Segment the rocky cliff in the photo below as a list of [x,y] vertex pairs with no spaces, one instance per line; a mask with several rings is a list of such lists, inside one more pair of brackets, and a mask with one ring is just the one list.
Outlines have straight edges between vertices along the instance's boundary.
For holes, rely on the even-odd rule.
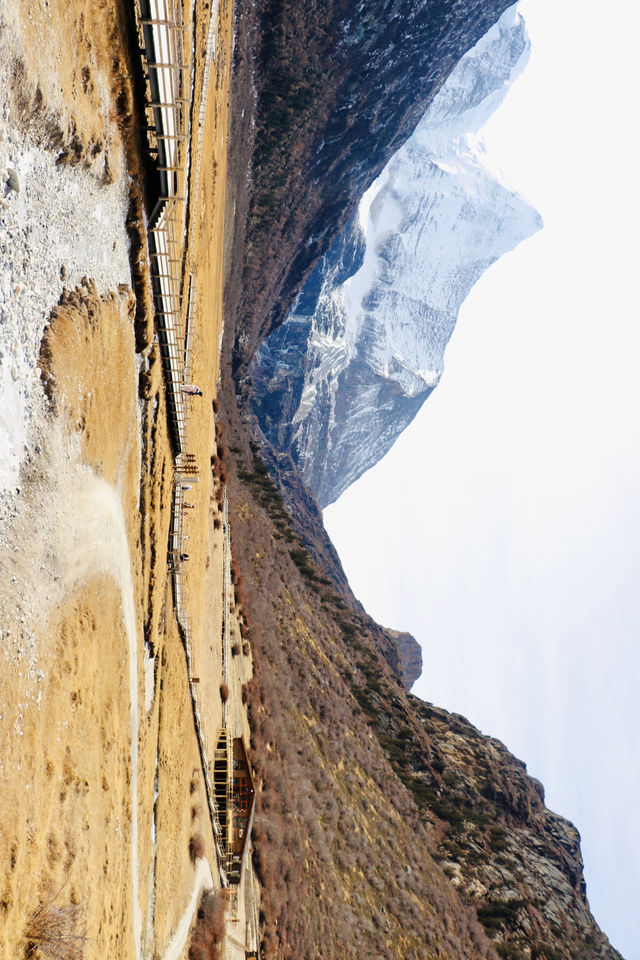
[[388,632],[395,641],[399,652],[400,667],[399,672],[405,688],[409,690],[421,675],[423,667],[422,648],[416,639],[409,633],[392,630],[388,630]]
[[438,383],[444,367],[444,354],[461,305],[475,282],[491,263],[541,226],[539,215],[523,198],[503,185],[485,166],[479,133],[529,59],[529,43],[522,17],[511,7],[453,70],[409,140],[397,152],[362,199],[358,211],[310,275],[285,323],[262,344],[252,368],[254,407],[265,435],[278,449],[289,451],[324,507],[384,455]]

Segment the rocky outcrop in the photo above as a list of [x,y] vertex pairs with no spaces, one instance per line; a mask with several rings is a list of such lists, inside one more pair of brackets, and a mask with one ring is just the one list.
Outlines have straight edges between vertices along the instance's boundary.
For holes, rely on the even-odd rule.
[[410,633],[386,629],[395,641],[399,652],[401,669],[401,678],[406,690],[410,690],[413,685],[421,675],[423,667],[422,649],[419,643]]
[[621,960],[620,955],[593,922],[586,894],[579,833],[571,823],[545,808],[543,784],[527,775],[525,764],[514,757],[500,741],[484,736],[465,719],[413,698],[413,705],[422,727],[434,746],[430,771],[423,774],[426,801],[446,825],[438,846],[445,870],[456,888],[476,906],[478,918],[495,941],[502,956],[526,958],[571,958]]

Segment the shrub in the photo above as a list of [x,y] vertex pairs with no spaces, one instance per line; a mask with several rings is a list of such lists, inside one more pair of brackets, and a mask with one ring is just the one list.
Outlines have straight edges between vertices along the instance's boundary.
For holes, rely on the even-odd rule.
[[239,655],[240,653],[240,646],[238,643],[234,643],[231,647],[231,653],[234,657]]
[[204,894],[199,908],[197,912],[197,920],[190,945],[188,954],[189,960],[217,960],[220,956],[225,933],[225,914],[227,902],[227,891],[221,891],[217,893],[209,892]]
[[250,647],[248,642],[244,642],[242,646],[242,651],[245,657],[250,655]]
[[204,842],[202,836],[199,834],[195,834],[190,838],[189,845],[189,851],[190,859],[195,863],[196,859],[202,858],[204,855]]
[[505,960],[524,960],[525,956],[522,951],[512,944],[504,943],[500,943],[496,945],[496,950],[499,956]]
[[533,960],[562,960],[563,955],[560,950],[549,944],[544,942],[538,942],[533,944],[532,945],[531,956]]
[[220,684],[220,696],[223,703],[227,703],[229,696],[229,686],[224,682]]
[[521,899],[514,899],[510,900],[496,900],[477,908],[478,921],[488,930],[497,930],[514,922],[517,916],[518,911],[522,909],[526,902]]

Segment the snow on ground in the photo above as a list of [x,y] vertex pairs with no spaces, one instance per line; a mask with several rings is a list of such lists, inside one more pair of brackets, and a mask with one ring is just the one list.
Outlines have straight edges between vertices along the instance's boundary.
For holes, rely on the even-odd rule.
[[52,309],[58,302],[64,288],[75,288],[84,276],[94,280],[100,294],[117,288],[120,283],[130,284],[127,236],[124,225],[127,211],[127,184],[122,180],[108,187],[100,183],[90,172],[79,167],[57,166],[53,155],[26,142],[24,136],[13,127],[9,108],[4,102],[0,108],[0,537],[18,482],[19,468],[29,441],[29,427],[42,410],[43,400],[38,363],[41,338]]
[[[14,123],[8,103],[6,66],[0,57],[0,576],[4,585],[0,597],[0,635],[6,656],[35,676],[36,665],[34,628],[56,589],[58,574],[54,568],[55,543],[52,532],[42,529],[41,518],[49,516],[55,507],[54,487],[74,459],[73,443],[47,427],[46,402],[38,365],[42,335],[53,307],[58,303],[64,288],[75,288],[85,276],[93,280],[100,293],[115,290],[120,283],[131,284],[125,221],[128,206],[126,179],[105,186],[91,172],[77,167],[56,165],[54,156],[31,143]],[[21,466],[41,489],[24,490]]]
[[[74,289],[84,277],[94,280],[99,293],[116,290],[120,283],[130,285],[129,249],[125,223],[128,203],[126,179],[105,186],[91,171],[78,166],[56,165],[54,155],[37,146],[21,131],[9,105],[8,56],[0,56],[0,574],[4,586],[0,598],[0,634],[6,657],[26,664],[27,673],[35,669],[35,644],[33,628],[56,589],[55,544],[52,531],[43,530],[40,520],[55,509],[54,489],[76,456],[72,442],[47,427],[46,402],[38,365],[42,336],[53,308],[58,303],[64,288]],[[24,490],[26,473],[38,489]],[[40,530],[39,540],[33,536],[33,530]]]
[[0,583],[0,637],[3,659],[30,683],[34,704],[39,705],[37,688],[42,678],[36,641],[45,612],[72,585],[95,573],[112,575],[120,588],[124,624],[128,640],[130,672],[132,855],[133,936],[136,957],[140,955],[141,927],[137,849],[138,651],[133,584],[128,543],[120,498],[114,489],[78,461],[75,439],[63,435],[60,425],[46,416],[46,402],[38,365],[42,335],[63,290],[76,288],[85,276],[94,282],[99,293],[116,290],[120,284],[130,285],[129,250],[125,224],[128,204],[128,186],[124,177],[109,186],[80,166],[56,165],[54,155],[33,144],[16,125],[9,106],[6,66],[0,57]]

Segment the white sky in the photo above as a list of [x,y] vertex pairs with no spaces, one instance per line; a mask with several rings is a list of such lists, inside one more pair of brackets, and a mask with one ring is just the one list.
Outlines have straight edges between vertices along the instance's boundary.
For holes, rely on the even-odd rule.
[[637,302],[640,208],[638,148],[638,48],[640,9],[632,0],[614,0],[605,7],[590,0],[525,0],[521,5],[532,41],[531,63],[485,131],[490,157],[541,211],[545,229],[490,269],[467,299],[448,350],[443,381],[387,457],[325,511],[325,520],[357,596],[380,623],[411,631],[423,646],[425,669],[414,691],[424,698],[462,713],[487,733],[501,738],[546,786],[548,806],[572,820],[580,830],[590,904],[598,922],[627,960],[640,960],[640,697],[637,690],[640,671],[640,313]]

